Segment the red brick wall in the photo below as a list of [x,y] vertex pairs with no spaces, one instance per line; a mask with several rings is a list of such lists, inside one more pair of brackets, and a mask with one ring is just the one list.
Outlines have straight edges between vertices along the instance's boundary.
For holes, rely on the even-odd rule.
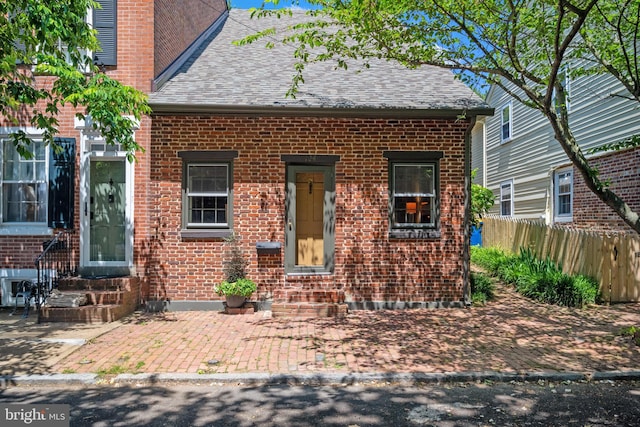
[[[147,247],[151,248],[148,273],[151,281],[151,297],[178,300],[219,300],[212,287],[222,279],[223,242],[219,239],[182,239],[180,235],[182,162],[176,153],[183,150],[238,150],[239,156],[234,162],[234,226],[251,261],[249,275],[259,283],[258,298],[269,298],[274,291],[289,287],[344,290],[350,301],[459,301],[463,298],[464,136],[468,123],[463,121],[379,119],[202,116],[153,116],[151,153],[152,231]],[[278,255],[257,255],[255,246],[256,241],[280,241],[284,248],[285,164],[281,159],[282,154],[316,154],[339,155],[341,160],[336,163],[336,224],[335,273],[330,275],[304,276],[284,275],[284,251]],[[388,238],[388,161],[383,156],[384,150],[440,150],[445,153],[440,165],[441,237],[427,240],[398,240]]]
[[[147,93],[150,91],[153,74],[153,34],[154,4],[153,0],[118,0],[117,8],[118,48],[117,66],[107,68],[105,72],[111,77]],[[0,265],[5,269],[22,268],[34,268],[33,259],[42,249],[42,242],[51,236],[12,236],[0,236]],[[147,153],[139,153],[135,169],[136,192],[135,197],[135,246],[140,247],[149,230],[148,222],[146,184],[148,182],[149,166]],[[76,151],[78,155],[75,170],[79,172],[80,132],[74,128],[75,110],[68,106],[59,113],[58,136],[75,138],[78,145]],[[136,135],[136,140],[144,147],[148,147],[150,139],[150,119],[145,116]],[[74,236],[74,245],[77,249],[79,242],[79,197],[76,195],[75,204],[76,217],[74,221],[76,232]],[[46,85],[51,79],[47,77],[37,77],[39,86]],[[16,126],[4,120],[0,116],[0,126]],[[76,194],[80,194],[79,175],[76,175]],[[28,114],[20,117],[26,127],[28,123]],[[79,252],[75,250],[76,262],[79,263]]]
[[[636,212],[640,211],[640,148],[636,148],[605,155],[593,160],[591,164],[599,169],[601,180],[611,182],[610,189],[620,196]],[[592,192],[586,186],[582,177],[574,168],[574,207],[572,227],[601,231],[633,231],[611,208],[606,205]]]
[[185,0],[178,2],[174,0],[155,0],[155,64],[154,77],[158,76],[172,62],[226,10],[226,0]]

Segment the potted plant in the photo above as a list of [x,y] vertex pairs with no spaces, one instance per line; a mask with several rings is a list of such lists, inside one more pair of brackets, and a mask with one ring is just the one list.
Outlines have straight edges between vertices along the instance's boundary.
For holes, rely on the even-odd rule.
[[214,291],[221,296],[225,296],[227,307],[234,308],[241,307],[249,296],[253,294],[257,288],[256,284],[250,279],[246,277],[246,268],[249,262],[245,258],[236,235],[234,233],[224,240],[228,248],[226,254],[227,258],[224,262],[223,267],[223,271],[225,278],[222,282],[214,286]]

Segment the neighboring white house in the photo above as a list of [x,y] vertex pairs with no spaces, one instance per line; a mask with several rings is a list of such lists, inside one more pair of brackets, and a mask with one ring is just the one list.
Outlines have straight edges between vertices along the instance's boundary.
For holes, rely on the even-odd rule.
[[[611,229],[626,227],[606,205],[595,199],[595,195],[585,190],[583,181],[556,140],[547,119],[539,112],[518,102],[497,86],[492,86],[485,101],[495,109],[494,116],[486,118],[484,125],[480,122],[474,131],[472,154],[472,168],[479,170],[474,181],[491,189],[497,197],[491,213],[499,216],[542,221],[547,224],[563,224],[578,228],[598,226]],[[624,98],[623,86],[610,75],[583,76],[566,82],[570,123],[573,131],[583,150],[621,140],[634,134],[640,134],[640,103]],[[599,165],[601,177],[611,179],[611,190],[619,192],[634,209],[640,209],[640,149],[591,157]]]

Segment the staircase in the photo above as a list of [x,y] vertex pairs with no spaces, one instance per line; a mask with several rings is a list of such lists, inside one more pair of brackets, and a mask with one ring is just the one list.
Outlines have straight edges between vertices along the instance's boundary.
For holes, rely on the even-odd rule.
[[[132,313],[139,306],[140,280],[136,277],[98,278],[66,277],[59,279],[56,295],[61,295],[61,298],[48,298],[47,302],[41,307],[40,322],[105,323],[115,321]],[[82,297],[86,297],[86,305],[77,306],[69,302]],[[75,306],[56,306],[55,300],[65,301],[62,305],[73,305]]]
[[274,291],[272,307],[272,317],[345,317],[347,313],[347,306],[344,302],[345,296],[343,291],[335,290],[320,290],[298,289],[281,289]]

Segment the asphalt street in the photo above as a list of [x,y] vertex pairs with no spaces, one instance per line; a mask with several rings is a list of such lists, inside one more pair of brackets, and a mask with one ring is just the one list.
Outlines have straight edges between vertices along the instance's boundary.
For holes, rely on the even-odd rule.
[[150,427],[225,426],[345,426],[353,427],[384,426],[640,426],[640,381],[548,382],[544,381],[497,383],[486,382],[411,386],[385,383],[361,385],[332,386],[270,385],[237,386],[226,384],[204,384],[148,386],[141,385],[99,386],[66,388],[46,387],[14,387],[0,390],[0,403],[46,404],[70,404],[70,426],[146,426]]

